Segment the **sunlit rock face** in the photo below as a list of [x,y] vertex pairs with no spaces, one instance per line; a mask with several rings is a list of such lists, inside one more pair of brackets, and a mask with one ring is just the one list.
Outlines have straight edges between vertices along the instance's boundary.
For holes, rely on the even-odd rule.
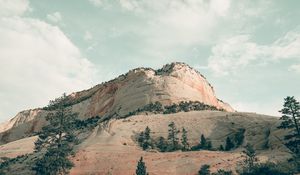
[[[116,117],[125,115],[152,102],[159,102],[166,106],[174,103],[178,103],[182,101],[198,101],[224,110],[230,112],[234,111],[230,105],[218,99],[215,94],[213,87],[208,82],[203,75],[184,63],[172,63],[164,66],[160,69],[156,70],[149,68],[138,68],[130,71],[124,75],[121,75],[116,79],[97,85],[90,89],[70,94],[69,96],[70,107],[73,112],[77,112],[80,118],[85,119],[90,117],[99,116],[101,117],[106,116]],[[6,143],[12,141],[28,136],[37,131],[45,124],[45,117],[49,111],[41,109],[33,109],[20,112],[14,118],[7,122],[0,125],[0,144]]]

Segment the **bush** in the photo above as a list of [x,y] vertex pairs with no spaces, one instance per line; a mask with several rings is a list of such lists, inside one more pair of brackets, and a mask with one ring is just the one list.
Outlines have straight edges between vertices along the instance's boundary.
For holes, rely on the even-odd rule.
[[234,143],[231,141],[230,137],[227,137],[226,140],[225,151],[229,151],[235,147]]
[[240,175],[289,175],[290,173],[283,172],[282,170],[278,169],[276,164],[272,163],[266,163],[262,164],[256,164],[250,169],[247,168],[247,167],[242,170],[242,172],[240,172]]
[[246,130],[244,128],[240,128],[237,130],[239,131],[234,134],[234,138],[233,138],[235,143],[235,147],[237,147],[241,145],[242,145],[242,144],[244,140],[244,134]]
[[206,164],[202,166],[201,167],[199,171],[198,170],[198,175],[210,175],[210,169],[209,171],[210,166]]
[[219,170],[215,173],[212,173],[212,175],[232,175],[233,174],[232,171]]

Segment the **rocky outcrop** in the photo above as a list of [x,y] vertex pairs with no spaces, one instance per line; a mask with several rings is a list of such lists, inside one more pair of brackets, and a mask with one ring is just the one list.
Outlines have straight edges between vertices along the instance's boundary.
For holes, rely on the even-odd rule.
[[[208,82],[204,76],[186,64],[182,63],[171,63],[158,70],[154,70],[150,68],[138,68],[130,71],[124,75],[122,75],[115,79],[105,83],[96,86],[90,89],[79,92],[73,93],[69,95],[69,108],[78,113],[80,118],[84,119],[96,116],[123,116],[133,111],[150,103],[158,101],[164,105],[169,105],[174,103],[178,103],[182,101],[198,101],[224,110],[230,112],[234,111],[229,104],[225,103],[217,98],[213,88]],[[12,141],[25,137],[40,129],[45,123],[44,118],[49,110],[41,109],[34,109],[21,112],[14,118],[7,122],[0,125],[0,144],[6,143]]]

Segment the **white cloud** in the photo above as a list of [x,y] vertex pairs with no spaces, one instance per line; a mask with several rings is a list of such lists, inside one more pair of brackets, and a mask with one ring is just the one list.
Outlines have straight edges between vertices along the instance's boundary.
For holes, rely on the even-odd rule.
[[292,71],[299,73],[300,73],[300,64],[296,64],[291,66],[290,66],[289,70]]
[[[216,45],[212,49],[212,54],[209,58],[208,62],[208,67],[218,76],[230,74],[242,69],[247,66],[255,62],[259,62],[261,64],[272,62],[285,59],[289,59],[297,61],[300,61],[299,56],[300,58],[300,33],[295,31],[291,31],[282,37],[272,43],[268,45],[261,45],[256,43],[252,41],[249,35],[238,35],[227,39]],[[298,64],[290,66],[290,70],[298,70],[299,68]]]
[[47,19],[55,23],[62,21],[62,17],[60,13],[59,12],[55,12],[51,14],[49,14],[47,15]]
[[84,35],[84,40],[88,41],[89,40],[93,39],[93,38],[92,34],[88,31],[86,31]]
[[23,14],[26,10],[29,10],[29,1],[27,0],[0,0],[0,16],[15,16]]
[[81,55],[80,51],[64,34],[59,28],[37,19],[27,18],[20,16],[13,15],[0,17],[0,75],[0,115],[0,122],[13,116],[19,111],[25,109],[39,107],[46,105],[49,100],[59,96],[64,92],[68,93],[90,87],[92,84],[95,72],[94,65]]

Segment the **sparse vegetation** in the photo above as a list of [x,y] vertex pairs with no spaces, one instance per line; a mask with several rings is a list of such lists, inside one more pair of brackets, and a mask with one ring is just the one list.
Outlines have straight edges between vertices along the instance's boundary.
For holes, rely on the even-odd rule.
[[300,105],[298,101],[292,96],[292,97],[289,96],[284,99],[284,103],[283,107],[280,111],[278,111],[282,113],[282,117],[279,119],[283,121],[282,122],[278,128],[285,129],[289,129],[289,134],[285,136],[286,143],[285,144],[291,151],[297,155],[297,157],[300,157],[300,122],[299,124],[300,118]]
[[152,149],[156,149],[160,151],[161,152],[170,152],[179,150],[186,151],[210,150],[213,150],[211,141],[208,139],[202,134],[200,140],[199,144],[196,145],[191,147],[188,141],[188,133],[186,129],[182,128],[180,143],[178,135],[180,132],[177,128],[174,122],[172,122],[167,126],[169,127],[168,132],[168,137],[166,140],[165,138],[161,136],[157,139],[156,140],[152,138],[151,139],[150,131],[151,131],[149,127],[147,125],[146,129],[137,135],[136,139],[140,147],[144,150]]
[[175,104],[164,106],[159,102],[151,103],[145,106],[134,111],[129,112],[128,114],[124,116],[124,118],[141,113],[146,112],[151,112],[157,114],[169,114],[181,112],[195,111],[210,110],[214,110],[223,111],[223,109],[219,109],[213,106],[207,105],[203,103],[196,101],[190,101],[188,102],[180,102],[179,104]]
[[220,169],[222,170],[218,170],[216,173],[212,173],[212,175],[232,175],[233,174],[232,171],[227,171]]
[[24,154],[26,155],[21,155],[14,158],[1,157],[0,160],[0,175],[4,175],[9,174],[12,170],[10,166],[13,164],[18,163],[22,163],[28,158],[28,154]]
[[283,170],[279,168],[281,167],[273,163],[268,162],[264,163],[259,163],[257,158],[255,150],[252,145],[247,144],[245,148],[244,152],[246,156],[245,160],[244,160],[242,169],[240,170],[239,174],[244,175],[285,175],[294,174],[291,172],[287,172],[287,170]]
[[229,151],[233,149],[235,146],[231,139],[229,138],[231,137],[228,137],[226,138],[225,151]]
[[282,118],[281,116],[280,120],[283,120],[278,128],[283,129],[288,129],[288,133],[284,138],[286,147],[293,153],[293,158],[289,160],[290,164],[294,164],[296,168],[295,167],[295,171],[300,172],[300,105],[298,101],[292,96],[287,96],[284,100],[283,108],[279,112],[283,113],[282,114]]
[[182,147],[182,151],[186,151],[190,150],[190,146],[189,145],[187,136],[187,132],[185,128],[182,128],[182,134],[181,141]]
[[204,164],[206,165],[202,165],[198,173],[198,175],[210,175],[210,165]]
[[167,150],[170,151],[175,151],[180,149],[179,139],[178,137],[178,133],[180,132],[176,127],[175,123],[173,122],[172,122],[167,126],[169,127],[168,132],[168,144],[169,142]]
[[46,116],[46,120],[50,123],[43,127],[39,134],[39,138],[35,143],[35,152],[39,152],[42,153],[42,156],[38,157],[35,162],[33,168],[37,175],[67,174],[68,174],[69,170],[74,166],[72,162],[67,158],[75,153],[73,153],[73,148],[77,141],[76,136],[74,132],[76,129],[76,122],[77,114],[75,114],[65,108],[65,103],[67,99],[66,95],[64,93],[63,96],[55,100],[50,102],[50,106],[55,106],[57,110],[53,113],[48,113],[50,114]]
[[212,144],[210,140],[206,138],[204,138],[206,137],[202,134],[200,138],[200,142],[199,144],[192,147],[191,150],[193,151],[197,151],[202,149],[203,150],[211,150],[212,148]]
[[148,175],[146,168],[145,161],[144,163],[143,158],[142,156],[138,162],[136,170],[136,175]]
[[144,149],[142,150],[146,150],[152,148],[152,140],[150,134],[151,131],[149,127],[147,126],[144,131],[140,133],[138,137],[138,141],[139,145]]
[[235,143],[235,147],[238,147],[243,144],[244,138],[244,134],[246,130],[243,128],[239,128],[238,130],[234,135],[233,139]]

